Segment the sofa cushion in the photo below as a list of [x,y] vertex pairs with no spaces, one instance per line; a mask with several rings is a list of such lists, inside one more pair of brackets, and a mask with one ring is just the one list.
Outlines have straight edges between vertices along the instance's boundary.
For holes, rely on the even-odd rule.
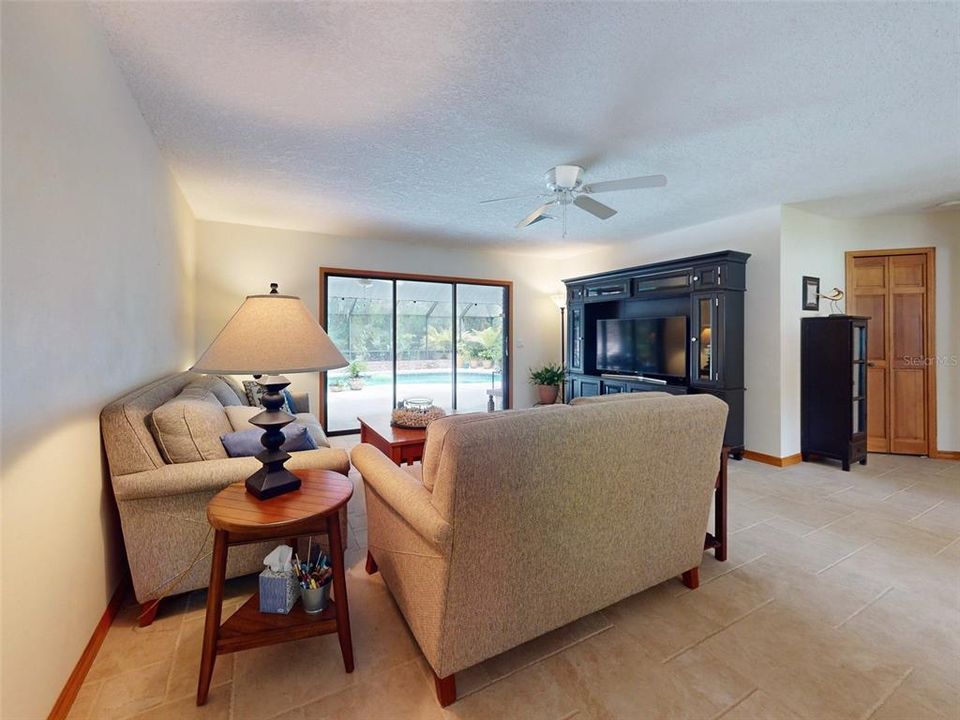
[[187,387],[177,396],[155,409],[150,417],[150,427],[162,455],[167,463],[181,463],[224,458],[228,456],[220,440],[221,435],[233,431],[223,406],[214,394],[200,386],[195,385]]
[[[222,443],[228,455],[232,458],[253,456],[262,451],[264,447],[261,442],[263,431],[253,425],[250,429],[229,432],[221,436]],[[318,449],[306,427],[298,423],[293,423],[281,429],[286,438],[281,447],[282,451],[291,452]]]
[[194,386],[202,388],[211,392],[224,407],[229,406],[238,406],[243,404],[242,399],[237,394],[221,377],[213,375],[202,375],[188,385],[189,388]]
[[[252,417],[263,411],[262,408],[246,406],[226,407],[225,412],[234,431],[238,431],[256,427],[249,422]],[[316,447],[330,447],[330,444],[317,418],[310,413],[295,413],[297,422],[307,427]]]

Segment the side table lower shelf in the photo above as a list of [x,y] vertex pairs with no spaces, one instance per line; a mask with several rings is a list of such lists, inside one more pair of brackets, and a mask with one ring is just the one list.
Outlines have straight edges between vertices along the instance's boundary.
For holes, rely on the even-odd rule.
[[323,613],[309,614],[304,611],[302,603],[298,602],[287,615],[259,612],[259,593],[256,593],[221,625],[218,635],[216,650],[218,655],[289,641],[337,632],[336,611],[335,601],[331,600]]

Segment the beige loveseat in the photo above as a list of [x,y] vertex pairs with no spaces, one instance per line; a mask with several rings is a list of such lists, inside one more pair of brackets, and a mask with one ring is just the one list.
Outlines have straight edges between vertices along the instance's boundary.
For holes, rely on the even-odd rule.
[[397,467],[370,444],[355,447],[351,459],[364,478],[368,520],[369,572],[379,569],[436,676],[438,698],[443,705],[455,700],[454,673],[682,573],[688,583],[695,586],[718,468],[727,411],[725,403],[707,395],[676,397],[645,397],[444,418],[430,425],[420,478]]
[[[209,578],[212,541],[205,506],[214,495],[229,484],[244,480],[261,465],[254,457],[228,458],[220,445],[217,458],[191,462],[167,463],[151,430],[151,414],[160,406],[177,396],[189,384],[203,377],[187,371],[166,377],[131,392],[108,405],[101,413],[101,427],[114,493],[119,510],[127,556],[137,601],[145,608],[140,624],[150,624],[156,611],[156,599],[170,580],[190,567],[171,594],[176,594],[207,586]],[[324,468],[345,474],[349,473],[349,458],[343,449],[322,448],[292,453],[287,468]],[[231,547],[226,576],[233,577],[263,570],[262,559],[276,543]],[[217,444],[219,435],[206,439],[209,445]],[[306,395],[296,399],[306,408]]]

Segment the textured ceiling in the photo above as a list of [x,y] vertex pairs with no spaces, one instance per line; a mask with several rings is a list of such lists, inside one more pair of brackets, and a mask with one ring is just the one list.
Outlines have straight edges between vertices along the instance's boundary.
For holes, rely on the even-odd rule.
[[[779,203],[800,203],[833,214],[855,215],[916,209],[960,195],[960,4],[837,3],[833,4],[500,3],[238,3],[110,2],[93,5],[124,76],[198,218],[360,236],[572,250],[587,244],[616,242]],[[663,172],[670,178],[667,188],[605,194],[602,199],[621,212],[605,222],[572,208],[567,239],[561,240],[559,222],[542,222],[518,232],[512,226],[537,205],[533,199],[479,206],[480,199],[542,190],[542,172],[559,163],[581,163],[592,181]]]

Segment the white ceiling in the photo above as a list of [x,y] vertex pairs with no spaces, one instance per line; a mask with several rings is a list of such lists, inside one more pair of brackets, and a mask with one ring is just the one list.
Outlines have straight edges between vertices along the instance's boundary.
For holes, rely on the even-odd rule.
[[[831,214],[857,215],[918,209],[960,195],[960,3],[710,4],[626,3],[231,3],[109,2],[95,4],[112,51],[198,218],[360,236],[563,249],[630,239],[774,204],[797,203]],[[558,163],[581,163],[592,181],[663,172],[671,180],[667,188],[605,194],[602,199],[621,212],[605,222],[572,208],[568,238],[561,241],[559,223],[543,222],[518,232],[512,226],[537,204],[531,199],[479,206],[481,199],[541,190],[543,171]]]

